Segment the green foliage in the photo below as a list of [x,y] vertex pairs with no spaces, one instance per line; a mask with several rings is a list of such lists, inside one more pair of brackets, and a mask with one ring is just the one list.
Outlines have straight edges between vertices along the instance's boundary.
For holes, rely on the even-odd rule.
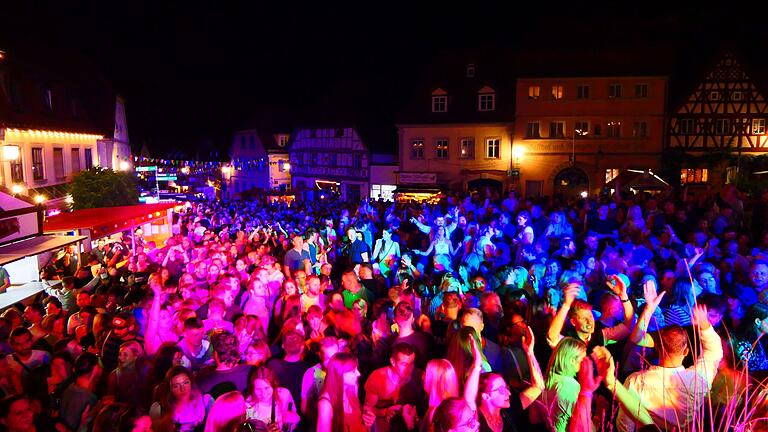
[[72,182],[70,192],[73,198],[73,209],[76,210],[89,208],[110,207],[138,204],[139,194],[136,177],[130,172],[123,172],[101,167],[94,167],[89,170],[78,173]]

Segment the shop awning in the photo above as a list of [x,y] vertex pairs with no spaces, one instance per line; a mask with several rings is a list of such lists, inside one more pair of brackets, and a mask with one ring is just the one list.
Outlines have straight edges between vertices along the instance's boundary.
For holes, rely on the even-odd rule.
[[85,236],[69,236],[44,235],[8,244],[0,247],[0,265],[7,264],[28,257],[35,256],[41,253],[61,248],[65,246],[82,240],[86,238]]
[[44,232],[65,232],[80,229],[91,229],[93,239],[126,230],[130,230],[131,226],[143,224],[154,219],[166,216],[166,210],[179,206],[179,203],[163,203],[100,208],[77,210],[72,212],[64,213],[48,218],[44,223]]

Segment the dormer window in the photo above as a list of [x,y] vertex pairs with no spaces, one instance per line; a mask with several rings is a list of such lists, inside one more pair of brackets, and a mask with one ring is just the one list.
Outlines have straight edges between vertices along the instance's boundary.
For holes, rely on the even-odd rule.
[[466,77],[469,78],[473,78],[475,77],[476,69],[475,64],[471,64],[471,63],[466,65]]
[[441,89],[436,89],[432,94],[432,112],[447,112],[447,92]]
[[478,111],[495,111],[495,92],[493,88],[487,86],[480,89],[478,96]]
[[285,147],[287,144],[289,139],[289,135],[282,134],[278,136],[278,138],[277,142],[279,147]]

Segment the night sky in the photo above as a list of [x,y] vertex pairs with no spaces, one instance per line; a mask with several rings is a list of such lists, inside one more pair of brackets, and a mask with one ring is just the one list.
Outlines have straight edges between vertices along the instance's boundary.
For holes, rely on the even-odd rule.
[[137,0],[101,1],[14,2],[20,5],[0,5],[0,49],[9,50],[37,45],[78,49],[100,67],[119,93],[125,96],[131,142],[137,149],[145,142],[153,154],[161,155],[178,148],[227,149],[230,133],[266,113],[278,113],[290,126],[313,125],[341,118],[392,128],[398,108],[407,102],[425,67],[442,52],[479,47],[585,49],[615,48],[627,45],[673,45],[706,52],[711,43],[765,43],[767,31],[761,29],[766,6],[737,11],[703,8],[704,2],[689,6],[666,3],[667,9],[656,9],[648,3],[625,5],[572,2],[568,6],[539,2],[467,3],[452,7],[441,1],[432,8],[412,9],[423,2],[359,2],[351,4],[332,3],[196,1]]

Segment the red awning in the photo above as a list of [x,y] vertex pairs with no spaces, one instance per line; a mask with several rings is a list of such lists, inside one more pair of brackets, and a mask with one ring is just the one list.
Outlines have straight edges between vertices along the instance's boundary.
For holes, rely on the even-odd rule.
[[43,232],[64,232],[79,229],[90,229],[92,233],[91,238],[104,236],[128,229],[135,225],[140,225],[154,219],[166,216],[166,210],[181,205],[180,203],[163,203],[88,209],[78,210],[49,217],[44,223]]

